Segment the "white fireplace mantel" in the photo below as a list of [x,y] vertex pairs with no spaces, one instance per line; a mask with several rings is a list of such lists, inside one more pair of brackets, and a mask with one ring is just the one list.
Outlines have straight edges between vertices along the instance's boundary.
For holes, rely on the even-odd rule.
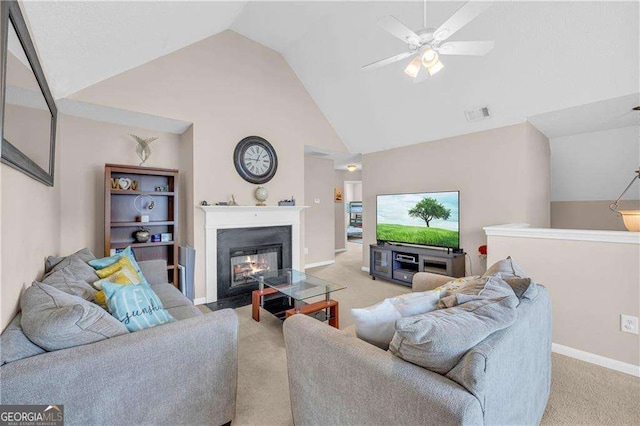
[[309,206],[199,206],[205,213],[205,270],[206,292],[206,303],[217,301],[217,229],[278,226],[291,226],[292,244],[292,268],[301,270],[301,236],[300,227],[302,211]]

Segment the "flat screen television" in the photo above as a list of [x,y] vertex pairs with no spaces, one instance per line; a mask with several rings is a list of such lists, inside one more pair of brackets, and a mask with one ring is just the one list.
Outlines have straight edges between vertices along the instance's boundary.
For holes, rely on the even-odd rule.
[[449,192],[433,192],[377,195],[376,216],[376,237],[379,242],[401,243],[459,249],[459,191],[451,191]]

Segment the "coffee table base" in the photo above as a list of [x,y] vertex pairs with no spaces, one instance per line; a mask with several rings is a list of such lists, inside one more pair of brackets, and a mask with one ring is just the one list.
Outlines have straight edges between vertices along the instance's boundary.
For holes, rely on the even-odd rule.
[[[288,309],[286,312],[286,318],[298,313],[306,315],[316,313],[328,309],[329,311],[329,317],[328,324],[333,327],[339,328],[339,305],[338,301],[330,299],[305,305],[298,310],[294,309]],[[260,304],[262,296],[278,293],[278,291],[272,288],[266,288],[263,290],[256,290],[252,292],[252,317],[256,322],[260,321]]]

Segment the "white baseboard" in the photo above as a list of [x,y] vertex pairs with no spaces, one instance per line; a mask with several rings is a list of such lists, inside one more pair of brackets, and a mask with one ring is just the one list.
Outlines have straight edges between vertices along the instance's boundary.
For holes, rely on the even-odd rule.
[[552,343],[552,351],[556,353],[583,361],[617,371],[637,377],[640,377],[640,366],[627,363],[595,354],[583,351],[555,343]]
[[335,249],[335,253],[344,252],[348,251],[347,250],[346,248],[341,248],[343,249]]
[[197,298],[193,300],[194,305],[198,305],[205,304],[207,303],[206,298],[207,297],[203,297],[201,298]]
[[304,267],[306,269],[313,268],[317,267],[330,265],[335,263],[335,260],[326,260],[328,261],[314,262],[316,263],[305,264]]
[[370,268],[368,267],[363,266],[362,265],[361,270],[368,273],[370,272]]

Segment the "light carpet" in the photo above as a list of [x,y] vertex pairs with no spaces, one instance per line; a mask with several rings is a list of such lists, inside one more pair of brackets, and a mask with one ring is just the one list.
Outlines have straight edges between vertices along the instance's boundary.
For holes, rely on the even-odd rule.
[[[240,319],[239,342],[239,369],[236,417],[232,425],[292,425],[282,322],[263,310],[259,324],[251,319],[251,306],[235,309]],[[542,420],[542,425],[640,425],[640,379],[560,355],[553,354],[552,390],[545,414]],[[340,325],[343,329],[353,323],[350,313],[350,308],[369,306],[385,298],[408,292],[408,288],[378,280],[374,281],[360,269],[362,257],[362,244],[349,244],[349,250],[336,255],[336,264],[307,271],[314,275],[338,283],[348,285],[347,289],[331,294],[340,304]]]

